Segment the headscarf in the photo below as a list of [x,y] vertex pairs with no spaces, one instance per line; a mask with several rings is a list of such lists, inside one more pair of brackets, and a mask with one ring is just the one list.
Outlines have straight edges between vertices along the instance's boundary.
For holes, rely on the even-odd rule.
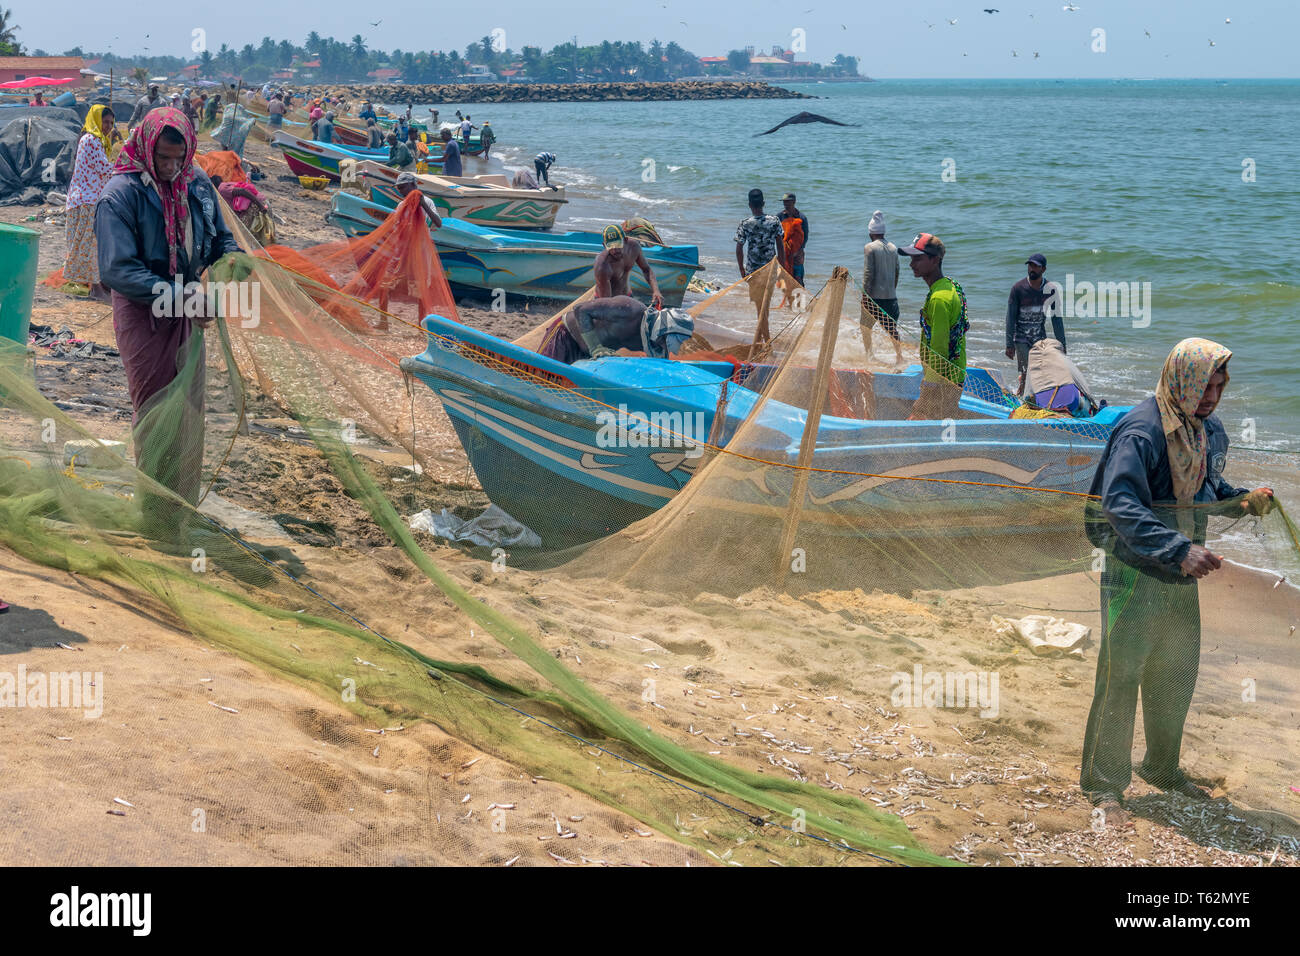
[[1175,499],[1180,504],[1190,504],[1203,485],[1206,475],[1207,446],[1203,421],[1194,415],[1211,378],[1231,357],[1231,351],[1216,343],[1202,338],[1187,338],[1178,343],[1167,357],[1156,392],[1156,398],[1166,439]]
[[111,132],[102,129],[102,115],[106,107],[100,103],[90,107],[82,128],[82,133],[89,133],[93,135],[102,143],[107,156],[113,142]]
[[876,209],[873,213],[868,226],[868,235],[885,235],[886,232],[885,219],[882,211]]
[[[191,124],[181,111],[171,107],[160,107],[149,112],[134,129],[114,167],[113,175],[140,174],[143,183],[154,188],[161,200],[169,257],[169,266],[173,274],[178,274],[178,249],[185,245],[190,222],[188,199],[188,186],[196,178],[196,168],[193,162],[196,150],[196,138]],[[172,182],[161,182],[156,174],[154,153],[162,131],[169,127],[176,130],[184,138],[186,153],[180,172]]]

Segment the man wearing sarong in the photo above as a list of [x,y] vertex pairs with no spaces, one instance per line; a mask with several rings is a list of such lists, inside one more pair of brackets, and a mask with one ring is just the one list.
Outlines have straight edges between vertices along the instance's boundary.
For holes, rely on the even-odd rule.
[[[123,149],[96,209],[95,225],[101,280],[112,292],[114,327],[133,406],[133,440],[138,470],[193,506],[198,502],[204,441],[205,354],[203,332],[211,316],[185,316],[187,295],[174,299],[175,286],[198,281],[207,268],[239,247],[221,217],[216,192],[206,174],[193,163],[197,140],[190,124],[180,111],[166,106],[146,113]],[[182,539],[181,507],[143,488],[137,496],[143,510],[146,532],[157,538]]]
[[[1208,513],[1265,514],[1272,508],[1272,489],[1233,488],[1222,476],[1228,448],[1227,433],[1214,413],[1228,380],[1229,350],[1209,340],[1193,338],[1178,343],[1166,360],[1155,395],[1131,409],[1114,429],[1095,473],[1087,517],[1088,538],[1105,552],[1101,581],[1102,635],[1093,700],[1085,731],[1080,784],[1106,825],[1121,826],[1129,821],[1121,803],[1132,776],[1132,750],[1137,700],[1141,691],[1147,753],[1137,775],[1153,786],[1200,801],[1208,794],[1189,780],[1179,764],[1183,731],[1197,677],[1200,647],[1200,613],[1197,581],[1219,569],[1223,560],[1204,546]],[[1247,496],[1216,507],[1214,503]]]

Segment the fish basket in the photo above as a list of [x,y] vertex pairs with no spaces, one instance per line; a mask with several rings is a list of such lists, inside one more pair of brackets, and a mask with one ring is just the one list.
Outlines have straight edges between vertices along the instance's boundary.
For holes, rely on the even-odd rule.
[[328,177],[300,175],[298,178],[300,184],[303,188],[315,190],[323,189],[329,181]]

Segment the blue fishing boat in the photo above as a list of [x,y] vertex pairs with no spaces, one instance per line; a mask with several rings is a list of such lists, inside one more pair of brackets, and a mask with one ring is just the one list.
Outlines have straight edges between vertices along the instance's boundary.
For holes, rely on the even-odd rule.
[[[474,293],[489,295],[502,288],[508,294],[570,302],[594,286],[593,263],[603,248],[600,234],[591,232],[535,232],[486,227],[447,217],[440,228],[432,232],[447,278],[456,294]],[[647,247],[644,257],[652,267],[666,306],[679,307],[692,275],[701,268],[697,246]],[[328,217],[349,236],[367,235],[391,213],[393,209],[342,191],[334,195]],[[649,294],[648,285],[638,270],[629,276],[631,294],[645,299]]]
[[[564,364],[435,314],[423,320],[430,344],[423,354],[402,360],[402,367],[426,384],[441,401],[489,499],[536,531],[551,548],[599,539],[661,508],[691,479],[702,460],[702,443],[725,447],[755,406],[772,366],[613,357]],[[948,534],[1040,533],[1028,508],[1019,508],[1030,526],[1018,528],[1006,520],[1008,500],[1023,505],[1027,488],[1086,493],[1111,428],[1127,408],[1106,407],[1089,419],[1013,419],[1011,403],[978,397],[1005,394],[986,370],[971,368],[960,404],[961,418],[950,422],[904,420],[920,392],[921,366],[872,377],[872,419],[821,416],[807,491],[809,506],[851,528],[870,514],[873,528],[905,530],[920,508]],[[747,453],[769,462],[796,464],[808,411],[769,399],[756,415]],[[793,468],[748,469],[739,458],[728,495],[745,516],[779,519],[796,472]],[[848,385],[857,372],[837,369],[835,375]]]
[[305,139],[283,131],[277,131],[272,138],[272,146],[281,150],[289,167],[295,175],[326,176],[333,182],[341,181],[340,162],[349,159],[359,162],[367,160],[387,161],[388,149],[372,149],[361,147],[347,147]]
[[[384,163],[388,158],[388,149],[347,146],[301,138],[279,130],[273,137],[272,146],[281,150],[289,167],[295,175],[325,176],[335,183],[341,182],[340,162],[349,159],[359,163],[368,160]],[[430,155],[428,162],[431,168],[441,169],[441,152],[436,156]]]

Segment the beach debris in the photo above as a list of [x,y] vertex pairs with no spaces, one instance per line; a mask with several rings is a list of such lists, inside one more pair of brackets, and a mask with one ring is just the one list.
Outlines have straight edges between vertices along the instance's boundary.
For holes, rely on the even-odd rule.
[[547,851],[549,856],[558,862],[571,865],[576,865],[573,861],[563,857],[550,851]]
[[119,797],[113,798],[113,802],[129,808],[135,808],[135,805]]
[[509,867],[511,866],[520,859],[521,855],[516,855],[503,863],[502,865],[505,867]]
[[632,829],[634,833],[641,837],[649,837],[653,836],[652,831],[646,831],[634,826]]
[[54,646],[58,647],[63,649],[76,651],[80,649],[61,642],[56,642]]
[[1057,656],[1066,655],[1082,658],[1091,635],[1091,627],[1044,615],[1030,615],[1017,620],[1008,619],[993,615],[990,621],[996,633],[1006,635],[1026,645],[1036,656]]
[[467,802],[471,799],[471,794],[467,794],[461,799],[460,803],[463,804]]
[[585,819],[585,815],[571,815],[567,818],[572,822],[580,822]]
[[376,745],[372,752],[372,757],[378,758],[379,754],[380,746]]
[[203,678],[199,679],[199,682],[204,683],[212,683],[214,678]]
[[472,759],[461,765],[460,769],[464,770],[469,768],[483,758],[479,757],[476,757]]
[[106,811],[108,815],[114,815],[118,816],[125,817],[126,815],[125,811],[113,809],[108,809],[110,810]]
[[71,741],[74,739],[70,737],[56,736],[55,739],[62,741]]
[[237,715],[240,711],[234,708],[217,704],[215,701],[208,701],[209,704],[220,710]]
[[488,806],[487,810],[490,811],[496,809],[511,810],[516,809],[516,804],[512,803],[493,803]]

